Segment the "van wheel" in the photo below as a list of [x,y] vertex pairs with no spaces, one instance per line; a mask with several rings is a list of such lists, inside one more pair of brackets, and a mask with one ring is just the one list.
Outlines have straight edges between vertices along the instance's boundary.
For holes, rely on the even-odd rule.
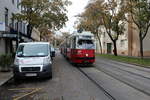
[[51,79],[52,79],[52,71],[48,77],[46,78]]
[[14,75],[14,81],[19,81],[21,79],[19,77]]

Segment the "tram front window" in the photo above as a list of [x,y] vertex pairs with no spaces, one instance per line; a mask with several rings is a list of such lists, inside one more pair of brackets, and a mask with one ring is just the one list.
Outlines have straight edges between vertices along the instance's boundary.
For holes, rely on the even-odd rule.
[[78,48],[81,49],[94,49],[94,44],[92,40],[78,40]]

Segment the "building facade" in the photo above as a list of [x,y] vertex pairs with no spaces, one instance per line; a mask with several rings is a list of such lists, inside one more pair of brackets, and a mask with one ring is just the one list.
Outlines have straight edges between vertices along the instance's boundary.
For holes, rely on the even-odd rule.
[[15,52],[16,48],[18,43],[21,42],[37,40],[39,39],[34,39],[38,37],[34,34],[37,33],[39,33],[35,28],[32,36],[29,36],[27,33],[27,25],[26,23],[22,21],[23,22],[19,22],[16,20],[12,19],[13,14],[20,13],[22,8],[19,4],[21,1],[22,0],[0,0],[0,54],[11,53]]
[[[140,44],[139,39],[138,30],[134,24],[133,23],[131,24],[132,23],[127,23],[125,26],[125,30],[123,35],[120,35],[117,41],[117,51],[118,55],[131,56],[140,57]],[[110,39],[106,32],[104,31],[103,30],[101,37],[101,41],[103,54],[113,54],[113,48],[114,50],[113,43]],[[150,28],[147,34],[147,35],[143,41],[143,45],[144,57],[150,57],[150,44],[149,46],[150,40]],[[98,40],[96,40],[96,52],[100,53],[100,48]]]
[[[133,24],[129,24],[128,27],[128,55],[131,56],[140,56],[140,42],[139,38],[138,31],[137,27]],[[145,57],[150,57],[150,44],[149,46],[150,40],[150,27],[146,36],[143,41],[143,52]]]
[[0,19],[1,27],[3,27],[3,29],[0,28],[0,53],[7,53],[12,52],[14,51],[10,49],[14,48],[12,46],[12,44],[16,44],[15,43],[13,40],[15,39],[16,35],[12,34],[14,35],[10,35],[11,27],[13,28],[17,28],[18,27],[15,21],[10,18],[12,18],[12,14],[17,13],[21,12],[20,11],[19,6],[18,7],[19,2],[16,0],[0,0]]
[[[119,36],[118,40],[117,41],[117,51],[118,55],[130,56],[139,57],[140,57],[140,45],[139,34],[138,29],[135,24],[131,23],[126,23],[125,28],[124,34]],[[102,32],[101,39],[102,49],[102,53],[105,54],[113,54],[113,48],[114,50],[113,43],[110,38],[107,34],[105,30],[103,30],[105,28],[102,28],[103,31]],[[150,57],[150,27],[146,36],[143,41],[143,49],[144,57]],[[96,52],[99,52],[100,54],[100,48],[98,40],[96,40]],[[120,4],[125,4],[126,0],[125,0]],[[131,19],[129,15],[128,17],[129,21]],[[121,1],[119,0],[115,0],[119,2]],[[150,3],[150,0],[149,1]]]

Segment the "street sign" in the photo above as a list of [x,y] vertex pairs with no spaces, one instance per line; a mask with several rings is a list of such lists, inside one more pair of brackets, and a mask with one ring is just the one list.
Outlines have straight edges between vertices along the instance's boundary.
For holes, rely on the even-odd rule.
[[0,31],[5,31],[5,22],[0,22]]

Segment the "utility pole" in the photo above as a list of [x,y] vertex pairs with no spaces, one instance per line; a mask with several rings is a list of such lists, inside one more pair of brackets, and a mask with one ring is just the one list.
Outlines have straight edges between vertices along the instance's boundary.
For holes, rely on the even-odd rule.
[[20,37],[19,30],[19,20],[17,23],[17,46],[18,48],[20,38],[18,37]]

